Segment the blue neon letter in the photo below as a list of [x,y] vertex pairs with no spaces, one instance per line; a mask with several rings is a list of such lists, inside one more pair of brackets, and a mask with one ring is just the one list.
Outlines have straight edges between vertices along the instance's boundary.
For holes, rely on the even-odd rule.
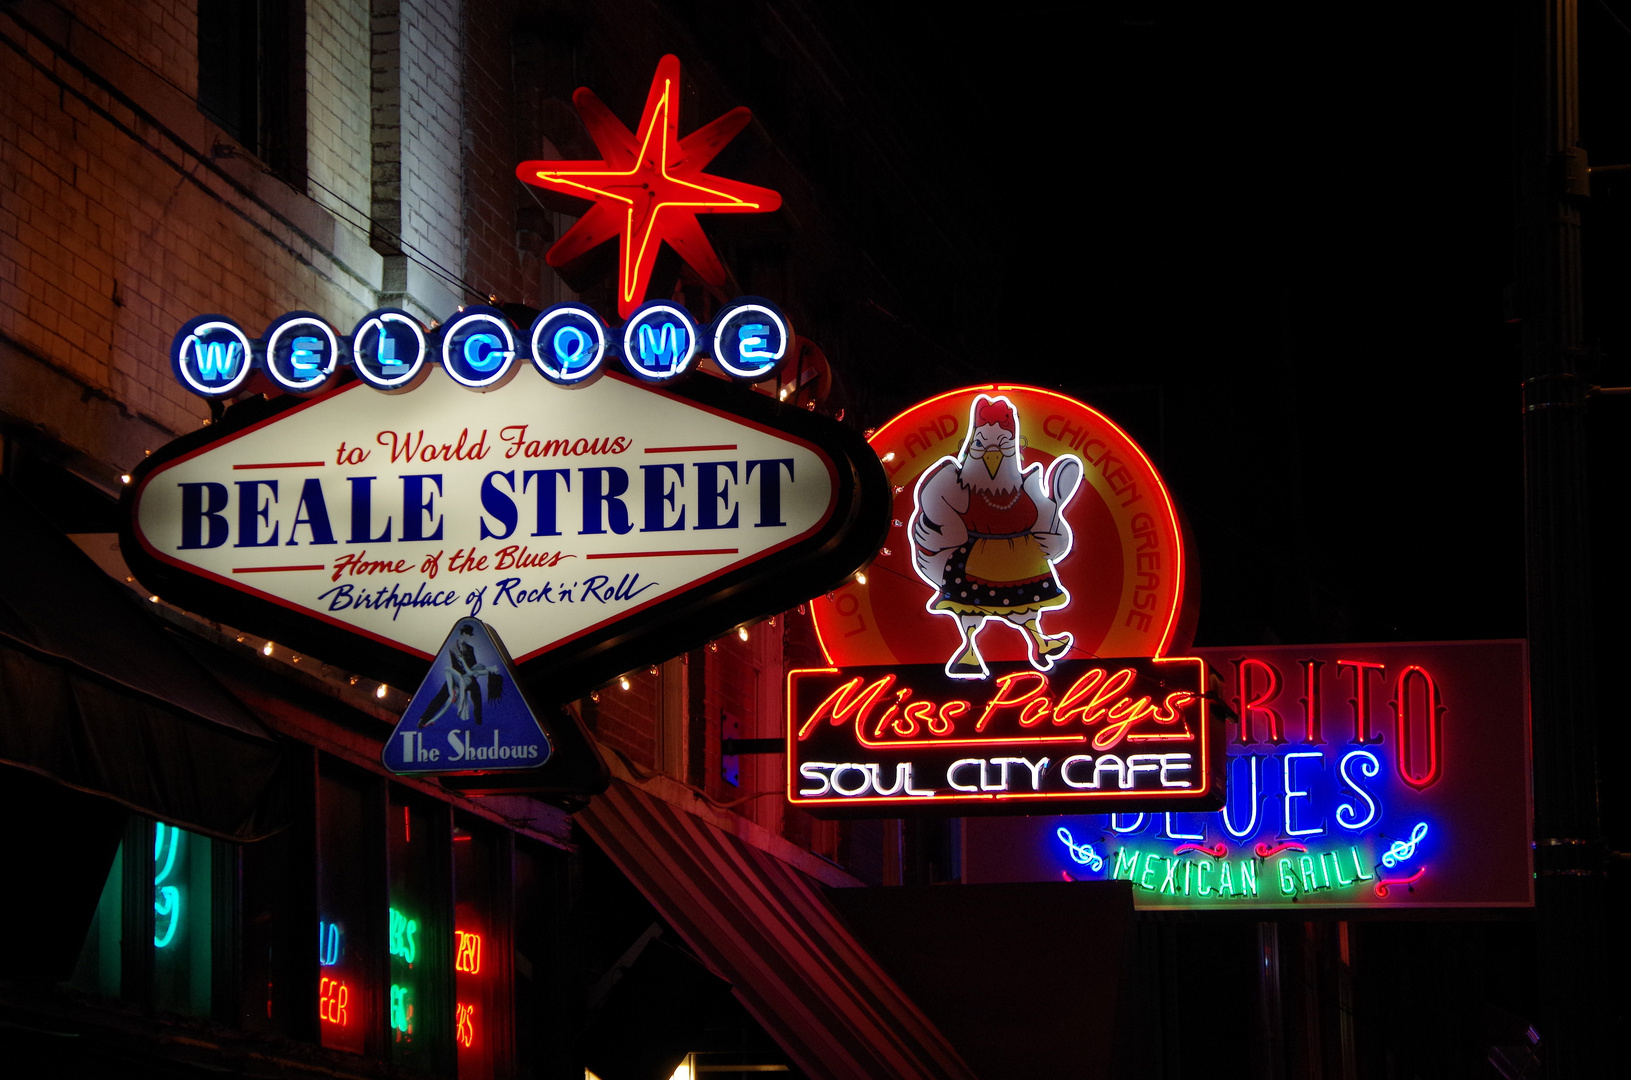
[[638,340],[640,356],[655,371],[673,372],[678,365],[682,351],[680,337],[681,328],[672,323],[664,323],[659,331],[654,331],[649,324],[642,324],[638,329]]
[[295,371],[310,374],[316,373],[320,367],[320,353],[322,346],[321,338],[303,336],[294,338],[291,344],[290,365]]
[[554,352],[558,356],[562,372],[570,372],[574,367],[587,366],[589,357],[592,351],[589,337],[579,328],[568,325],[556,331],[552,340]]
[[484,333],[477,333],[469,336],[466,340],[463,351],[466,363],[474,370],[480,372],[488,372],[493,370],[508,357],[508,353],[499,348],[501,341],[496,335]]
[[1294,803],[1299,799],[1307,798],[1310,792],[1295,787],[1295,762],[1299,759],[1314,759],[1323,763],[1323,756],[1319,751],[1287,753],[1283,760],[1283,779],[1284,826],[1285,836],[1300,836],[1320,834],[1327,830],[1323,818],[1318,826],[1309,828],[1296,828],[1295,808]]
[[235,372],[242,357],[242,345],[238,342],[225,343],[218,341],[203,343],[196,336],[188,339],[192,345],[200,376],[205,379],[229,379]]
[[1340,803],[1336,811],[1336,819],[1342,828],[1358,831],[1365,828],[1377,820],[1381,810],[1379,803],[1350,772],[1349,763],[1355,759],[1360,759],[1356,767],[1364,776],[1372,778],[1379,776],[1381,769],[1377,756],[1367,750],[1353,750],[1342,757],[1339,763],[1339,778],[1355,795],[1364,800],[1367,809],[1364,817],[1356,821],[1358,805],[1347,802]]
[[765,348],[770,328],[767,324],[753,323],[741,326],[738,331],[740,358],[746,360],[760,359],[775,360],[778,356]]

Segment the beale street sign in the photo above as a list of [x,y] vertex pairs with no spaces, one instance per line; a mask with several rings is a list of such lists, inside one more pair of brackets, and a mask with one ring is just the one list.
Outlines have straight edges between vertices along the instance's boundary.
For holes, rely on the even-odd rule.
[[744,621],[795,605],[844,578],[877,549],[887,520],[887,487],[876,457],[859,436],[833,422],[711,377],[652,387],[620,372],[569,390],[539,378],[519,378],[486,393],[473,394],[433,365],[418,390],[385,398],[358,380],[310,398],[252,399],[230,409],[223,421],[175,441],[143,462],[127,491],[123,548],[141,581],[167,599],[397,684],[416,684],[457,619],[479,619],[499,635],[540,700],[568,700],[624,672],[692,648]]

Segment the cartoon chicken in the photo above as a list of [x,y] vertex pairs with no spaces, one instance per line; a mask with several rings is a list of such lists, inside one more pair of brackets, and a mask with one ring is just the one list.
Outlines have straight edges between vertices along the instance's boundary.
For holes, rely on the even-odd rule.
[[1022,466],[1018,414],[1007,397],[980,395],[971,406],[968,436],[957,456],[943,458],[925,471],[917,486],[911,529],[916,572],[936,591],[926,608],[957,620],[961,640],[944,669],[954,679],[982,679],[989,674],[976,640],[987,622],[998,618],[1025,633],[1032,666],[1045,672],[1071,647],[1071,634],[1047,635],[1040,620],[1045,610],[1066,606],[1070,596],[1055,574],[1054,565],[1070,553],[1073,534],[1063,514],[1083,475],[1081,459],[1069,454],[1056,458],[1044,477],[1041,465]]

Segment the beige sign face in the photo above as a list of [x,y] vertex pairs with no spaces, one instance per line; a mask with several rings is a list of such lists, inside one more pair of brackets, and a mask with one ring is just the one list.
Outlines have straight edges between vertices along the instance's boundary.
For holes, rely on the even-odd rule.
[[481,396],[458,387],[439,369],[414,392],[385,399],[359,382],[152,469],[136,494],[135,538],[151,557],[429,659],[458,618],[478,618],[498,631],[517,663],[815,534],[834,513],[839,484],[828,458],[802,439],[616,375],[572,391],[527,378]]

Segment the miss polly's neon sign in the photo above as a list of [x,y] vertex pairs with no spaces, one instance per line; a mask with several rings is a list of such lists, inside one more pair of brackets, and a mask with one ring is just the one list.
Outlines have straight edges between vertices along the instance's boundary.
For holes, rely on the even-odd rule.
[[1176,803],[1181,806],[1216,806],[1221,789],[1213,776],[1218,721],[1211,708],[1209,669],[1195,657],[1063,662],[1048,673],[1027,669],[994,672],[989,684],[954,683],[933,666],[796,670],[789,674],[789,715],[797,718],[789,738],[790,799],[816,813],[842,813],[850,807],[877,814],[880,803],[896,810],[962,802],[980,808],[1022,800],[1047,805]]

